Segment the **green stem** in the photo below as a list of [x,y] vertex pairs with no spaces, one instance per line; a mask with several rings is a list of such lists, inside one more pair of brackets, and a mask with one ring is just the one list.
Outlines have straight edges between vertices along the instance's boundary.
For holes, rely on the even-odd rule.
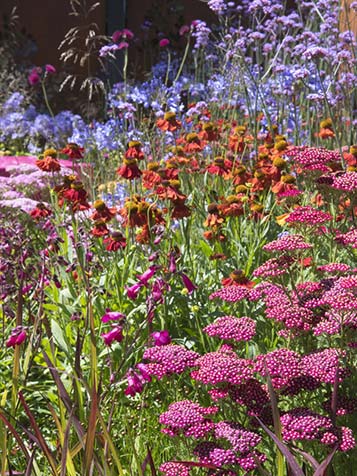
[[49,103],[49,102],[45,86],[45,82],[43,81],[41,81],[41,85],[44,98],[46,106],[51,116],[54,117],[54,114],[52,109]]

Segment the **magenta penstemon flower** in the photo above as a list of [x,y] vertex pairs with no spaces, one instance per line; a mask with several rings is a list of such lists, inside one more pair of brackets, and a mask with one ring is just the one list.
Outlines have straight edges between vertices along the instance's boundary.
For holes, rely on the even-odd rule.
[[170,286],[161,278],[157,278],[152,285],[151,296],[154,301],[155,302],[162,303],[163,301],[163,296],[165,291],[169,291],[170,290]]
[[175,254],[172,252],[171,251],[169,258],[169,272],[171,273],[175,273],[177,268],[176,267],[176,263]]
[[110,346],[114,341],[119,342],[123,341],[122,327],[120,326],[114,326],[109,332],[101,334],[102,339],[103,338],[105,345]]
[[126,379],[127,377],[127,387],[124,392],[125,395],[135,396],[136,393],[141,393],[143,390],[143,382],[140,378],[140,376],[131,369],[127,374]]
[[101,321],[104,323],[106,323],[110,321],[123,321],[126,317],[125,315],[119,312],[111,311],[108,309],[107,309],[105,314],[101,317]]
[[195,289],[197,289],[197,286],[193,284],[193,283],[190,279],[185,273],[181,272],[179,273],[182,279],[183,283],[187,290],[190,295]]
[[129,299],[134,300],[136,299],[138,295],[140,290],[143,286],[143,284],[139,282],[140,283],[136,283],[130,287],[127,287],[126,289],[127,295]]
[[25,340],[27,336],[26,328],[22,327],[23,326],[18,326],[12,330],[11,334],[9,338],[6,343],[6,347],[14,347],[23,343]]
[[156,346],[159,346],[166,345],[171,343],[171,338],[168,330],[164,330],[162,331],[158,331],[151,334],[152,339],[153,338],[155,347]]
[[140,363],[136,365],[137,369],[130,369],[126,375],[127,381],[127,387],[124,393],[126,395],[135,396],[136,393],[142,393],[145,383],[151,381],[151,377],[147,371],[146,364]]
[[145,286],[148,286],[148,282],[154,275],[159,268],[160,267],[156,265],[152,265],[142,274],[137,276],[137,279],[138,277],[140,283]]

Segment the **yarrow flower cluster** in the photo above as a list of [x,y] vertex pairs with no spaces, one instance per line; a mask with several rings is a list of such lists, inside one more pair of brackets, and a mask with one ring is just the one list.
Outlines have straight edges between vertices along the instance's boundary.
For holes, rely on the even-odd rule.
[[325,222],[332,220],[332,216],[328,213],[323,212],[314,208],[310,206],[304,206],[295,208],[286,218],[286,222],[292,224],[300,223],[311,226],[320,225]]
[[212,293],[209,297],[210,300],[217,298],[221,299],[221,300],[234,303],[243,300],[249,296],[249,290],[242,286],[238,286],[232,285],[220,289]]
[[146,366],[148,374],[155,376],[159,379],[163,378],[166,375],[182,373],[185,369],[195,366],[196,360],[199,356],[196,352],[188,350],[182,346],[174,344],[167,344],[169,345],[155,346],[148,349],[144,352],[143,358],[148,361]]
[[312,248],[311,244],[305,242],[303,236],[294,234],[286,234],[280,238],[269,243],[263,246],[263,250],[271,252],[278,251],[284,251],[288,252],[292,251],[308,249]]
[[357,189],[357,172],[345,172],[347,173],[342,173],[337,176],[334,177],[332,182],[331,187],[338,190],[349,192],[351,193],[356,191]]
[[286,151],[286,155],[293,160],[302,167],[302,172],[306,171],[317,170],[323,172],[328,172],[330,169],[329,165],[335,163],[341,162],[341,156],[339,152],[333,151],[328,150],[324,148],[320,148],[304,146],[296,147],[291,147]]
[[230,315],[217,318],[215,322],[209,325],[203,329],[209,336],[216,336],[223,340],[248,341],[254,337],[255,333],[256,324],[254,320],[248,317],[243,317],[239,318]]
[[190,400],[184,400],[170,404],[170,405],[167,411],[160,415],[160,423],[166,426],[162,431],[172,436],[182,433],[185,436],[191,436],[195,438],[201,438],[203,437],[214,428],[214,422],[208,417],[217,413],[219,407],[203,407],[197,403],[195,403]]
[[192,378],[205,384],[215,385],[219,383],[229,383],[238,385],[244,382],[253,376],[252,365],[249,360],[238,358],[235,352],[228,346],[222,346],[220,351],[208,353],[196,359],[194,366],[199,368],[191,372],[191,376]]

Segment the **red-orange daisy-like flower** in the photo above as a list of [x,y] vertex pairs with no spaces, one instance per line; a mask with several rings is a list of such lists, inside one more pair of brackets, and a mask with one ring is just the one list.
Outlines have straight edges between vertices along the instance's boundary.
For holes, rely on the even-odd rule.
[[104,202],[103,200],[97,200],[93,203],[93,207],[96,211],[92,214],[91,219],[95,221],[101,220],[104,222],[108,222],[114,217],[116,213],[116,209],[114,208],[108,208]]
[[144,188],[149,190],[152,189],[161,182],[162,179],[160,175],[156,170],[150,169],[148,170],[144,170],[142,174],[142,184]]
[[82,182],[78,180],[74,180],[70,185],[70,187],[62,192],[62,197],[69,202],[71,202],[74,211],[81,210],[89,209],[90,205],[87,202],[87,198],[88,194],[85,190]]
[[190,216],[191,214],[191,209],[185,204],[185,200],[173,200],[173,208],[171,213],[171,217],[174,219],[179,219]]
[[117,231],[113,231],[110,236],[104,239],[103,241],[106,245],[106,250],[109,251],[117,251],[117,250],[125,248],[127,244],[124,236],[121,232]]
[[244,214],[244,209],[243,207],[244,203],[241,199],[241,198],[235,195],[232,195],[227,197],[226,201],[218,206],[218,208],[220,212],[223,216],[240,216]]
[[185,139],[186,143],[184,147],[184,151],[187,153],[194,153],[202,151],[204,144],[200,139],[198,135],[198,134],[193,132],[186,135]]
[[199,133],[198,134],[199,139],[209,141],[215,141],[219,139],[219,132],[217,127],[211,122],[206,122],[201,124],[201,129]]
[[36,207],[30,213],[30,215],[33,219],[38,220],[42,218],[46,218],[52,214],[51,210],[50,210],[42,203],[38,203]]
[[248,289],[250,289],[255,286],[255,283],[247,278],[245,274],[242,270],[238,269],[235,269],[227,278],[223,278],[221,282],[224,287],[233,286],[239,286],[244,287]]
[[60,152],[66,155],[71,159],[82,159],[84,155],[84,148],[79,146],[75,143],[68,143],[65,148],[63,148]]
[[125,158],[128,159],[134,159],[141,160],[145,158],[145,156],[141,149],[142,145],[139,141],[130,141],[128,145],[127,151],[125,153]]
[[46,157],[36,160],[36,166],[41,170],[47,172],[56,172],[60,171],[61,167],[61,166],[57,159],[53,157],[49,156],[46,156]]
[[159,119],[156,123],[157,127],[161,129],[162,131],[166,131],[173,132],[181,128],[182,124],[181,121],[177,120],[176,115],[174,112],[166,112],[163,119]]
[[91,231],[92,235],[95,236],[99,237],[108,235],[109,233],[109,231],[105,222],[101,220],[94,222],[94,226],[93,229]]
[[118,175],[129,180],[132,180],[141,176],[142,174],[141,170],[138,168],[137,161],[136,159],[130,159],[126,158],[125,157],[124,162],[121,166],[117,171]]
[[232,168],[232,162],[229,160],[222,157],[216,157],[213,162],[213,163],[208,166],[207,167],[207,171],[212,174],[222,176],[226,178],[230,177],[230,173]]

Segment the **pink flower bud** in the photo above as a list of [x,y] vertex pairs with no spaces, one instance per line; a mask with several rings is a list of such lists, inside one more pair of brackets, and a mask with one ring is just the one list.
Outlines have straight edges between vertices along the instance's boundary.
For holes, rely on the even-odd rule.
[[169,39],[165,38],[164,38],[160,40],[159,44],[160,48],[162,48],[167,47],[170,43]]
[[21,326],[19,326],[14,329],[13,329],[9,338],[6,343],[6,347],[14,347],[23,343],[25,340],[27,336],[26,330]]
[[56,73],[56,69],[53,65],[49,64],[46,64],[45,67],[46,72],[50,74],[54,74]]
[[179,30],[179,35],[182,36],[183,36],[190,31],[190,27],[187,25],[183,25]]
[[33,86],[39,83],[40,81],[40,76],[38,70],[38,68],[34,68],[30,73],[28,77],[28,80],[31,86]]

